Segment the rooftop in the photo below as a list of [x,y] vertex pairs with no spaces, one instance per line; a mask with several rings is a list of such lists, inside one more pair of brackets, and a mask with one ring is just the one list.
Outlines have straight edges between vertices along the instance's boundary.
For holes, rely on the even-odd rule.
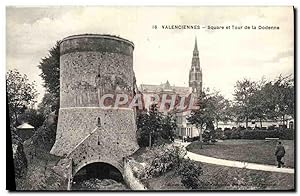
[[16,128],[19,129],[33,129],[35,128],[31,125],[27,123],[24,123],[20,125]]

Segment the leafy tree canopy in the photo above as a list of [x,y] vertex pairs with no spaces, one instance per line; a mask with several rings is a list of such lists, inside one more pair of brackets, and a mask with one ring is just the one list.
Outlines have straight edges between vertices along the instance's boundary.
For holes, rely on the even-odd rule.
[[36,102],[36,98],[38,94],[35,88],[35,84],[34,82],[30,82],[26,75],[24,74],[25,75],[20,74],[20,72],[15,69],[16,70],[9,70],[6,75],[7,95],[7,101],[9,109],[9,113],[11,118],[11,123],[16,125],[18,121],[18,115],[22,114],[28,107],[33,106]]

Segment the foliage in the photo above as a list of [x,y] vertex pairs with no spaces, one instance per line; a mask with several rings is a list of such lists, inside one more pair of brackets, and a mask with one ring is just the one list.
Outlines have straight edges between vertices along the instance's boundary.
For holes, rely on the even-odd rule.
[[150,146],[151,148],[153,141],[155,141],[157,139],[158,135],[158,131],[160,128],[160,124],[161,116],[157,109],[153,107],[149,112],[145,112],[143,111],[139,113],[138,114],[137,119],[138,139],[138,143],[140,147]]
[[212,108],[213,106],[212,111],[214,116],[214,120],[216,127],[218,127],[218,123],[219,121],[226,122],[232,119],[231,109],[231,105],[229,100],[225,99],[223,95],[222,95],[218,92],[216,92],[211,95]]
[[19,116],[18,120],[20,124],[27,122],[28,123],[35,127],[35,129],[39,128],[43,123],[45,119],[43,115],[36,110],[34,109],[27,109],[24,113]]
[[[279,129],[277,130],[245,130],[241,131],[241,139],[250,139],[263,140],[266,138],[278,138],[282,140],[293,140],[294,138],[294,130],[292,129]],[[232,139],[234,139],[233,137]]]
[[176,171],[178,175],[179,175],[184,186],[189,189],[197,189],[200,187],[200,183],[199,178],[203,173],[203,171],[201,167],[193,161],[189,159],[184,159],[179,166]]
[[57,163],[60,158],[50,154],[46,152],[42,149],[36,149],[31,143],[31,138],[24,143],[24,150],[28,159],[28,164],[27,171],[26,175],[19,179],[16,179],[16,189],[19,190],[46,190],[48,191],[53,190],[57,191],[61,190],[65,190],[67,186],[66,182],[67,183],[64,172],[59,173],[58,171],[53,169],[53,166],[57,164]]
[[238,122],[242,122],[245,121],[246,123],[246,127],[248,127],[248,123],[249,121],[253,116],[251,112],[252,112],[251,98],[251,96],[253,96],[257,89],[257,84],[253,81],[251,81],[247,79],[243,79],[242,81],[237,81],[236,86],[235,84],[234,99],[235,102],[234,109],[237,119]]
[[168,145],[168,146],[163,145],[161,146],[155,147],[153,150],[153,158],[152,156],[150,160],[149,158],[150,163],[146,165],[146,178],[156,177],[161,175],[179,166],[184,158],[186,154],[185,148],[172,145]]
[[55,142],[56,135],[57,121],[57,116],[53,113],[52,112],[44,122],[43,125],[39,127],[33,136],[33,141],[35,146],[48,152],[50,151]]
[[294,79],[289,76],[285,77],[285,78],[280,75],[277,79],[272,82],[270,82],[265,86],[262,89],[263,94],[269,95],[267,99],[266,100],[266,107],[268,112],[267,114],[269,119],[282,120],[283,124],[285,124],[285,117],[288,115],[294,117],[294,101],[295,103],[294,96]]
[[[20,178],[26,175],[27,169],[27,161],[26,156],[24,152],[22,141],[15,133],[15,131],[11,131],[12,141],[13,156],[14,164],[14,168],[15,176],[16,178]],[[11,129],[14,129],[12,126]]]
[[224,139],[224,133],[221,128],[217,128],[215,132],[215,135],[216,139]]
[[216,141],[216,131],[214,130],[209,131],[205,130],[203,133],[202,138],[203,136],[203,142],[206,143],[210,143],[214,144]]
[[294,118],[294,80],[291,76],[283,77],[281,75],[273,81],[267,82],[264,78],[260,81],[256,82],[245,79],[241,81],[237,81],[237,83],[235,87],[233,111],[236,117],[236,122],[241,122],[246,121],[246,127],[248,127],[249,120],[259,120],[262,129],[262,121],[267,119],[272,120],[280,120],[284,124],[286,124],[286,118],[289,116]]
[[38,106],[38,112],[43,116],[45,120],[43,124],[38,128],[33,137],[34,145],[39,148],[45,149],[46,151],[50,151],[55,141],[56,136],[57,118],[56,116],[58,112],[59,106],[60,79],[60,51],[59,42],[57,42],[55,46],[49,50],[49,55],[42,59],[38,67],[42,71],[41,76],[44,81],[44,87],[46,88],[46,92],[41,102]]
[[57,97],[53,94],[47,92],[44,96],[41,103],[38,106],[38,111],[46,118],[52,112],[57,112],[59,109],[59,97]]
[[40,68],[42,72],[40,76],[41,76],[44,81],[44,86],[48,92],[56,97],[59,97],[60,85],[60,58],[60,48],[59,41],[57,41],[55,46],[49,50],[49,55],[41,60],[40,65],[39,63],[38,68]]
[[204,90],[199,97],[198,100],[199,105],[199,109],[193,110],[192,109],[191,114],[187,119],[190,123],[195,125],[199,130],[200,133],[202,133],[202,129],[213,121],[215,117],[214,112],[215,107],[214,106],[214,102],[212,97],[208,92],[204,92]]
[[27,75],[21,75],[19,71],[15,70],[9,70],[6,75],[7,95],[7,101],[9,109],[9,113],[11,125],[12,125],[16,126],[18,122],[18,115],[22,114],[28,107],[33,106],[34,103],[36,103],[36,97],[38,94],[35,88],[35,83],[30,83],[28,77],[27,79]]
[[173,142],[175,133],[174,132],[176,128],[177,127],[176,122],[174,117],[170,115],[165,116],[158,112],[157,108],[154,104],[149,111],[150,112],[146,112],[144,111],[138,113],[137,118],[138,140],[138,142],[139,146],[143,147],[147,146],[151,146],[154,144]]
[[172,141],[173,143],[175,135],[174,129],[175,131],[177,127],[177,126],[176,122],[175,117],[170,114],[167,115],[162,117],[161,121],[161,125],[160,137],[166,140]]

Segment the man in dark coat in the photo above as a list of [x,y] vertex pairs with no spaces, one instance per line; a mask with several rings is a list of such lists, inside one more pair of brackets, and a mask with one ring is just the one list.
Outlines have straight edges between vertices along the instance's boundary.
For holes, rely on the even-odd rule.
[[283,163],[281,159],[284,157],[285,153],[285,149],[281,142],[279,140],[277,147],[276,145],[275,155],[277,159],[278,164],[278,168],[280,168],[283,164],[284,166],[284,161]]

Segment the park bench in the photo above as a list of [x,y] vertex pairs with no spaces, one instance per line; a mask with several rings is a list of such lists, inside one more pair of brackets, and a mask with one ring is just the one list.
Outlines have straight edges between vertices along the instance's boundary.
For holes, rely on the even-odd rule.
[[265,138],[266,141],[274,141],[279,140],[279,138]]

